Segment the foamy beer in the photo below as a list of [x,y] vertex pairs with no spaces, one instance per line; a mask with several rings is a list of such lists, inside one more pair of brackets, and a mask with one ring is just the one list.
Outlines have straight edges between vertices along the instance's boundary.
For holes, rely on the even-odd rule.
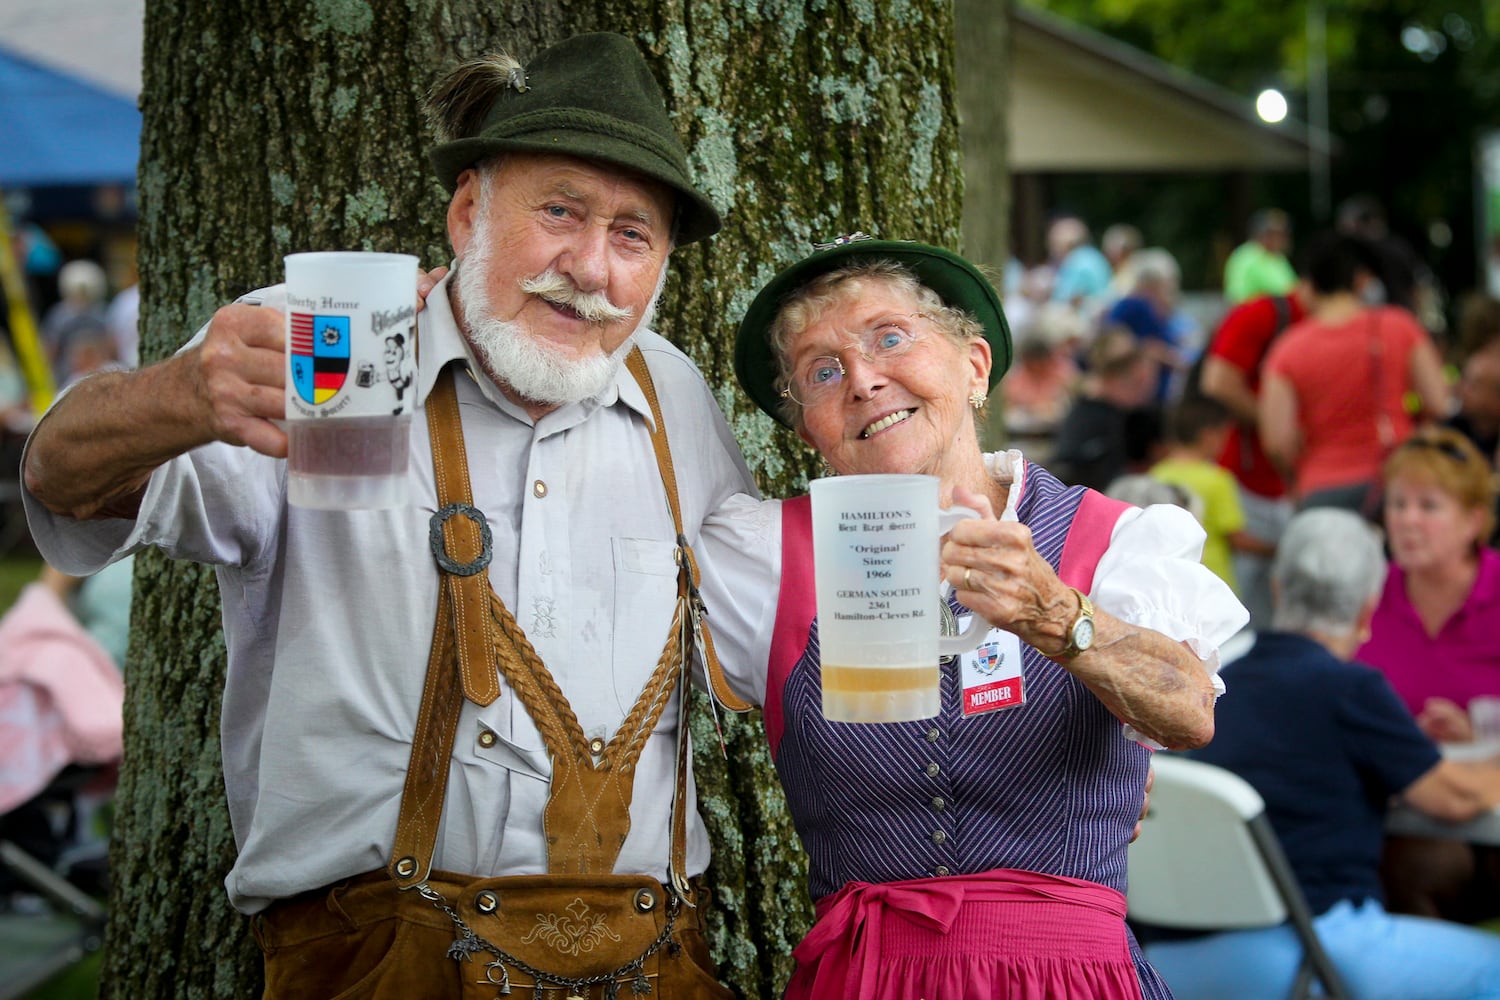
[[895,722],[935,717],[940,711],[939,656],[958,655],[979,645],[989,625],[975,614],[962,635],[941,637],[945,600],[940,578],[939,539],[961,518],[977,516],[967,508],[938,509],[938,478],[918,475],[859,475],[814,480],[810,485],[818,630],[821,655],[823,711],[827,719],[845,722]]
[[286,416],[289,439],[288,499],[295,506],[324,509],[390,508],[406,503],[409,432],[417,392],[415,354],[417,258],[409,255],[360,252],[321,252],[286,255]]

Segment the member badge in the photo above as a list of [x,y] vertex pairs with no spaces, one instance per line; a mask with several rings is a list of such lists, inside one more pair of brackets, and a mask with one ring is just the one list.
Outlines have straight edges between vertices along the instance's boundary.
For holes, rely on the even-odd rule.
[[962,657],[963,715],[969,716],[1011,707],[1025,703],[1020,639],[1013,634],[997,628],[991,630],[982,645]]

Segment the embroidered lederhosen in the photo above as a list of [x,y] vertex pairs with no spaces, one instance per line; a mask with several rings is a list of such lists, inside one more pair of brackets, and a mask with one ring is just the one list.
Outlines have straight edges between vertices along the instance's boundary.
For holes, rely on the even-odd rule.
[[[640,752],[687,672],[693,648],[703,649],[713,692],[728,708],[747,708],[730,694],[712,650],[696,588],[697,570],[685,537],[662,416],[643,357],[637,348],[626,364],[645,392],[655,419],[653,442],[678,536],[678,602],[660,660],[632,709],[602,752],[594,754],[567,700],[519,626],[488,584],[489,526],[473,504],[451,366],[441,373],[427,403],[439,508],[432,521],[432,547],[441,572],[440,595],[426,680],[388,873],[401,889],[413,891],[451,919],[456,937],[448,955],[465,966],[464,979],[504,995],[514,986],[543,995],[616,997],[622,986],[663,997],[730,997],[683,949],[678,938],[701,930],[701,917],[686,876],[688,736],[686,691],[680,696],[668,887],[648,876],[614,875],[614,865],[629,828],[634,771]],[[549,863],[546,875],[481,878],[430,872],[458,718],[465,698],[485,706],[499,697],[501,674],[539,728],[554,766],[544,821]]]

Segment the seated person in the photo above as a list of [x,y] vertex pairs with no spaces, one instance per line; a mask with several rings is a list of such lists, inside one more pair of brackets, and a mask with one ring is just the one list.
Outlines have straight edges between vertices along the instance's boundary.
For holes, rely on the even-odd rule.
[[[1251,650],[1222,671],[1229,694],[1218,705],[1216,738],[1191,756],[1233,771],[1254,785],[1305,896],[1321,941],[1353,995],[1361,1000],[1435,1000],[1500,996],[1500,936],[1448,922],[1385,912],[1379,871],[1385,815],[1391,795],[1402,795],[1411,806],[1442,821],[1464,821],[1500,804],[1500,768],[1493,763],[1460,763],[1443,758],[1380,673],[1350,659],[1370,624],[1386,569],[1379,540],[1356,514],[1332,508],[1302,512],[1292,520],[1273,565],[1272,584],[1276,599],[1271,631],[1259,634]],[[1146,954],[1180,1000],[1288,997],[1302,953],[1290,925],[1151,943]]]
[[1051,435],[1073,401],[1079,370],[1070,355],[1070,345],[1082,339],[1085,326],[1074,313],[1059,305],[1050,304],[1035,311],[1017,338],[1017,364],[1001,381],[1007,429],[1017,435]]
[[[1359,658],[1383,672],[1425,733],[1441,742],[1465,742],[1474,738],[1469,709],[1476,699],[1500,695],[1500,641],[1493,624],[1500,619],[1500,555],[1485,545],[1493,530],[1496,491],[1489,465],[1469,441],[1453,429],[1431,427],[1420,430],[1390,455],[1383,468],[1384,520],[1392,565]],[[1387,901],[1392,910],[1473,922],[1500,916],[1500,849],[1443,838],[1401,836],[1387,839],[1385,867]]]
[[1132,333],[1122,328],[1106,328],[1089,348],[1089,368],[1081,383],[1081,393],[1062,421],[1054,438],[1053,467],[1062,482],[1102,490],[1123,473],[1142,471],[1150,464],[1159,438],[1159,419],[1150,403],[1156,382],[1156,365]]

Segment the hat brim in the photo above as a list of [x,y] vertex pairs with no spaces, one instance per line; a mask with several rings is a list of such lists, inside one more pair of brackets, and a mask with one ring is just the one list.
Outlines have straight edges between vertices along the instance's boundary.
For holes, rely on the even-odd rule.
[[785,426],[791,426],[780,413],[782,400],[775,388],[777,366],[769,341],[770,330],[786,298],[816,277],[848,264],[867,259],[892,260],[910,269],[922,284],[932,289],[947,305],[959,308],[973,315],[981,325],[993,356],[988,385],[991,391],[1012,362],[1012,339],[998,293],[976,266],[960,256],[942,248],[914,242],[865,239],[847,242],[811,255],[781,271],[758,292],[738,329],[733,363],[739,383],[758,407]]
[[485,160],[509,152],[572,156],[616,166],[658,182],[672,189],[677,196],[676,245],[690,244],[712,236],[720,230],[722,221],[717,209],[705,196],[691,187],[671,165],[644,155],[639,145],[611,135],[570,130],[531,133],[521,137],[469,137],[440,144],[431,151],[430,158],[440,181],[450,194],[456,189],[458,176],[465,170]]

